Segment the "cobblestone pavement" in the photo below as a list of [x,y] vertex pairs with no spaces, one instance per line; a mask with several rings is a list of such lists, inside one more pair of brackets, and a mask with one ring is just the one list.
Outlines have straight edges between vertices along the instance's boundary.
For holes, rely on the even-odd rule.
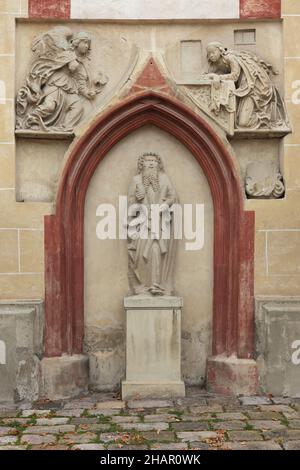
[[94,393],[75,399],[62,402],[43,401],[18,405],[0,403],[0,450],[65,450],[144,449],[182,450],[191,449],[234,450],[238,449],[265,450],[300,450],[300,399],[257,397],[227,398],[211,395],[196,388],[190,388],[185,399],[169,400],[138,400],[123,402],[113,393]]

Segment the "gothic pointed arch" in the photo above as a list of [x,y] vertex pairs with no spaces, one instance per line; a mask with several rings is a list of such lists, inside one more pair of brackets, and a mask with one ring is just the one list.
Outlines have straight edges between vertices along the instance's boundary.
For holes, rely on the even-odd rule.
[[213,355],[236,355],[240,358],[251,358],[253,354],[253,257],[254,235],[254,213],[243,211],[243,197],[237,172],[231,155],[224,144],[204,119],[200,117],[175,98],[163,92],[148,90],[132,95],[101,115],[78,141],[72,150],[61,177],[56,200],[56,214],[45,217],[45,286],[45,355],[51,357],[66,354],[81,354],[83,346],[84,326],[84,213],[85,199],[89,183],[97,167],[108,152],[116,143],[135,130],[150,123],[171,134],[189,149],[201,167],[208,181],[212,195],[214,210],[214,278],[213,301]]

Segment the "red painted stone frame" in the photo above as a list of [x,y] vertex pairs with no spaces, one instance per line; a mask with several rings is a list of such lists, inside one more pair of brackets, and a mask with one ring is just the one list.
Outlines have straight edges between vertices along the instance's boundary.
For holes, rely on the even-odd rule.
[[71,4],[71,0],[29,0],[29,18],[46,18],[65,19],[70,19]]
[[281,17],[281,0],[240,0],[240,19],[261,19],[266,18],[273,19]]
[[146,91],[129,97],[108,111],[99,118],[73,148],[61,178],[56,203],[56,215],[45,216],[45,261],[46,265],[45,282],[46,288],[45,353],[47,357],[82,353],[84,332],[84,210],[86,193],[92,176],[98,165],[112,147],[127,135],[147,124],[152,124],[174,136],[194,155],[207,178],[213,199],[214,211],[214,279],[213,302],[213,355],[224,354],[228,356],[235,354],[240,358],[251,358],[253,354],[253,262],[254,240],[254,213],[243,211],[243,197],[238,175],[230,153],[206,121],[197,115],[176,99],[165,94],[152,91]]

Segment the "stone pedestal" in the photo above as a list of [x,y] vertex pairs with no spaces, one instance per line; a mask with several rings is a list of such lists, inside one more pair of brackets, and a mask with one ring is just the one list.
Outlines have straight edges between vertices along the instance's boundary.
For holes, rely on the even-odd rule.
[[248,395],[256,395],[258,392],[258,373],[256,361],[251,359],[240,359],[235,356],[226,357],[226,356],[221,355],[209,358],[207,362],[207,388],[209,392],[231,396]]
[[153,398],[168,398],[185,396],[185,386],[181,378],[181,320],[182,298],[170,296],[155,297],[137,296],[124,298],[124,304],[126,315],[126,378],[122,383],[122,399]]

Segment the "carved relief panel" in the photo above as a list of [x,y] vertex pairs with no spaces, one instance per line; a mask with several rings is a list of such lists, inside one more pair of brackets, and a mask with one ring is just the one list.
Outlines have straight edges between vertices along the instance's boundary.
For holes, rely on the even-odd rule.
[[38,36],[34,41],[32,45],[33,60],[24,85],[20,89],[17,95],[16,118],[16,130],[22,130],[68,132],[72,132],[74,128],[83,118],[91,102],[107,83],[108,79],[101,71],[94,73],[90,70],[90,56],[92,41],[90,34],[83,31],[74,34],[68,27],[57,27]]
[[16,134],[21,137],[37,137],[72,138],[76,127],[96,115],[103,106],[111,101],[127,79],[137,61],[137,47],[123,38],[113,28],[108,39],[103,27],[93,24],[84,24],[81,29],[76,25],[61,26],[20,24],[18,28],[17,43],[16,109]]
[[[102,111],[130,94],[143,91],[140,87],[133,87],[150,57],[154,59],[161,73],[174,95],[197,113],[205,116],[232,140],[232,146],[239,139],[244,138],[265,141],[276,140],[290,132],[287,114],[281,92],[282,84],[281,56],[278,47],[280,40],[280,25],[276,30],[279,34],[269,49],[264,43],[263,38],[273,38],[273,26],[266,24],[256,25],[245,32],[236,30],[236,25],[205,24],[185,25],[144,25],[142,32],[137,25],[117,25],[89,23],[61,26],[23,23],[18,26],[17,45],[16,133],[18,137],[17,156],[17,197],[19,201],[53,200],[60,164],[66,151],[66,144],[57,139],[72,139],[75,134],[80,135],[84,125]],[[41,145],[34,145],[29,138],[54,139],[55,143],[47,153],[49,161],[38,164]],[[247,197],[263,197],[248,187],[246,181],[246,164],[241,174]],[[279,169],[279,153],[275,148],[274,165]],[[277,190],[265,197],[283,197]],[[242,152],[246,155],[249,142],[245,140]],[[248,161],[258,162],[262,159],[252,155]],[[247,182],[254,179],[251,168]],[[244,157],[237,152],[239,163]],[[273,169],[265,170],[273,176]],[[213,40],[220,37],[221,42]],[[154,89],[160,93],[165,90]]]
[[279,73],[274,70],[273,66],[252,52],[239,50],[230,50],[218,41],[208,43],[206,50],[207,58],[207,71],[193,80],[177,83],[184,86],[183,90],[199,107],[205,109],[227,130],[230,135],[248,133],[254,136],[258,134],[271,132],[275,135],[284,135],[290,132],[288,119],[283,99],[278,89],[274,83],[273,77]]
[[274,163],[270,162],[252,162],[247,165],[245,180],[245,190],[248,198],[258,198],[263,199],[283,197],[285,189],[282,175]]

